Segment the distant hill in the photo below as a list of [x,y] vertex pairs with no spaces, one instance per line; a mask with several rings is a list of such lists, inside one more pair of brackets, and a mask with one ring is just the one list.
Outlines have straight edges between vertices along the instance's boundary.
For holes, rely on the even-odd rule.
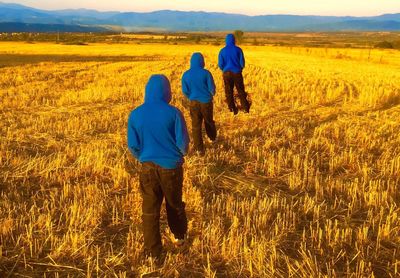
[[0,2],[0,23],[9,24],[9,29],[17,32],[14,26],[19,28],[23,25],[15,25],[19,23],[48,25],[48,31],[45,26],[40,29],[44,32],[54,30],[54,25],[78,26],[82,28],[90,26],[104,31],[104,27],[95,26],[111,26],[110,30],[121,29],[121,26],[125,31],[150,30],[179,31],[223,31],[239,29],[246,31],[345,31],[353,30],[358,31],[400,31],[400,13],[383,15],[374,17],[351,17],[317,16],[277,15],[251,16],[236,14],[200,12],[188,12],[164,10],[146,13],[128,12],[101,12],[94,10],[83,9],[51,11],[35,9],[21,5]]
[[29,23],[52,24],[61,24],[65,22],[62,18],[58,18],[53,15],[49,12],[47,12],[31,8],[16,4],[5,4],[0,2],[0,22],[12,22]]
[[400,21],[390,20],[381,20],[383,21],[375,20],[348,20],[350,21],[339,22],[334,25],[327,24],[323,24],[318,26],[311,26],[308,30],[318,31],[322,30],[323,31],[334,31],[338,30],[345,31],[400,31]]
[[100,12],[95,10],[87,9],[66,9],[68,10],[63,10],[53,11],[52,14],[59,16],[71,17],[82,18],[92,18],[101,20],[109,18],[115,15],[119,14],[119,12]]
[[22,23],[18,23],[12,22],[13,23],[5,22],[0,22],[0,33],[23,32],[35,32],[39,33],[54,32],[68,32],[77,33],[100,32],[106,32],[110,30],[101,27],[93,26],[88,26],[90,27],[77,25],[53,24]]

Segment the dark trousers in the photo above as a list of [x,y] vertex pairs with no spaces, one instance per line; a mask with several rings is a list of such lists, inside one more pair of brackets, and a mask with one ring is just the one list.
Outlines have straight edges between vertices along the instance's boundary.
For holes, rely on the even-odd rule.
[[183,239],[187,231],[187,220],[185,210],[185,204],[182,200],[183,170],[181,166],[175,169],[165,169],[151,162],[146,162],[142,164],[140,176],[140,187],[143,200],[142,207],[142,214],[144,238],[144,245],[146,253],[154,257],[160,256],[162,250],[162,246],[159,221],[160,217],[160,211],[163,200],[165,197],[168,225],[175,238]]
[[204,120],[206,133],[209,138],[214,141],[216,139],[217,133],[215,123],[213,119],[213,102],[206,103],[202,103],[198,101],[190,101],[190,112],[192,123],[192,136],[194,147],[196,151],[204,152],[204,147],[202,135],[202,124]]
[[235,73],[228,71],[223,73],[223,76],[225,88],[226,102],[227,100],[228,108],[233,112],[237,112],[238,109],[236,105],[233,92],[234,92],[234,87],[236,87],[238,93],[238,97],[240,101],[241,105],[241,107],[244,111],[249,112],[250,107],[250,103],[247,99],[247,94],[245,91],[243,77],[242,73]]

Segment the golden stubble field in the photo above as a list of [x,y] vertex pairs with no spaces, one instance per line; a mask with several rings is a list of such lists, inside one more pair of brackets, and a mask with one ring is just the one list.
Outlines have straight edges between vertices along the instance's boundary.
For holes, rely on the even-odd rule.
[[188,155],[185,165],[184,195],[189,219],[190,247],[179,251],[171,243],[164,213],[162,217],[163,241],[169,256],[158,274],[163,277],[398,277],[400,273],[400,104],[400,52],[359,49],[312,49],[292,47],[243,46],[248,63],[244,73],[246,86],[253,102],[251,114],[230,115],[225,105],[221,74],[216,66],[219,47],[203,45],[110,45],[71,46],[48,44],[0,43],[0,273],[2,277],[132,277],[155,271],[154,266],[142,259],[141,204],[137,174],[138,165],[126,148],[126,124],[129,111],[142,102],[145,84],[152,73],[164,73],[171,79],[174,104],[183,110],[189,127],[191,123],[180,88],[180,76],[188,68],[191,52],[201,51],[216,81],[215,116],[219,131],[218,143],[207,144],[208,152],[204,158]]

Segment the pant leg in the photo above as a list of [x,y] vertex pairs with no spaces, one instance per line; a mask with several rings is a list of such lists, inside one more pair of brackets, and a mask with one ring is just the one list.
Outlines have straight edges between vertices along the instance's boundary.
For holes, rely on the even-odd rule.
[[250,106],[250,105],[247,99],[247,94],[245,91],[244,82],[242,73],[236,73],[238,74],[234,74],[234,80],[235,86],[238,92],[238,96],[240,100],[242,108],[247,112],[249,112]]
[[140,174],[140,188],[143,200],[142,203],[142,211],[143,231],[145,252],[154,257],[160,256],[162,249],[162,245],[160,231],[160,225],[159,221],[160,217],[160,210],[163,199],[163,195],[160,183],[160,179],[157,172],[156,166],[152,163],[147,162],[142,164],[142,168]]
[[165,197],[166,203],[166,207],[168,224],[172,232],[176,238],[182,239],[187,232],[187,219],[185,209],[185,204],[182,200],[183,174],[183,170],[181,166],[175,169],[160,169],[160,174],[162,189]]
[[192,122],[192,136],[194,147],[195,150],[200,151],[204,151],[204,147],[202,135],[202,127],[203,117],[201,111],[200,103],[197,101],[191,101],[190,104],[190,114]]
[[204,119],[206,133],[209,138],[213,141],[216,139],[217,133],[215,122],[213,118],[213,103],[211,100],[211,102],[203,104],[201,104],[201,109],[202,115]]
[[233,93],[234,87],[234,80],[231,72],[227,71],[229,72],[224,72],[223,75],[225,91],[226,101],[228,105],[228,107],[230,111],[234,111],[238,109],[237,108],[235,102]]

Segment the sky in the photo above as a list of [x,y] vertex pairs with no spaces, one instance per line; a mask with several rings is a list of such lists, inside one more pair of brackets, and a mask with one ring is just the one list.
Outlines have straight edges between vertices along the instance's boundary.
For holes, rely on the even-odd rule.
[[368,16],[379,15],[387,13],[400,13],[400,0],[196,0],[192,1],[186,0],[174,0],[170,1],[160,0],[114,0],[112,1],[92,0],[1,0],[0,1],[7,2],[17,3],[37,8],[52,10],[59,9],[82,8],[95,9],[101,11],[129,11],[144,12],[165,9],[188,11],[199,11],[218,12],[237,13],[251,15],[284,14],[309,15],[326,15],[343,16],[347,15],[356,16]]

